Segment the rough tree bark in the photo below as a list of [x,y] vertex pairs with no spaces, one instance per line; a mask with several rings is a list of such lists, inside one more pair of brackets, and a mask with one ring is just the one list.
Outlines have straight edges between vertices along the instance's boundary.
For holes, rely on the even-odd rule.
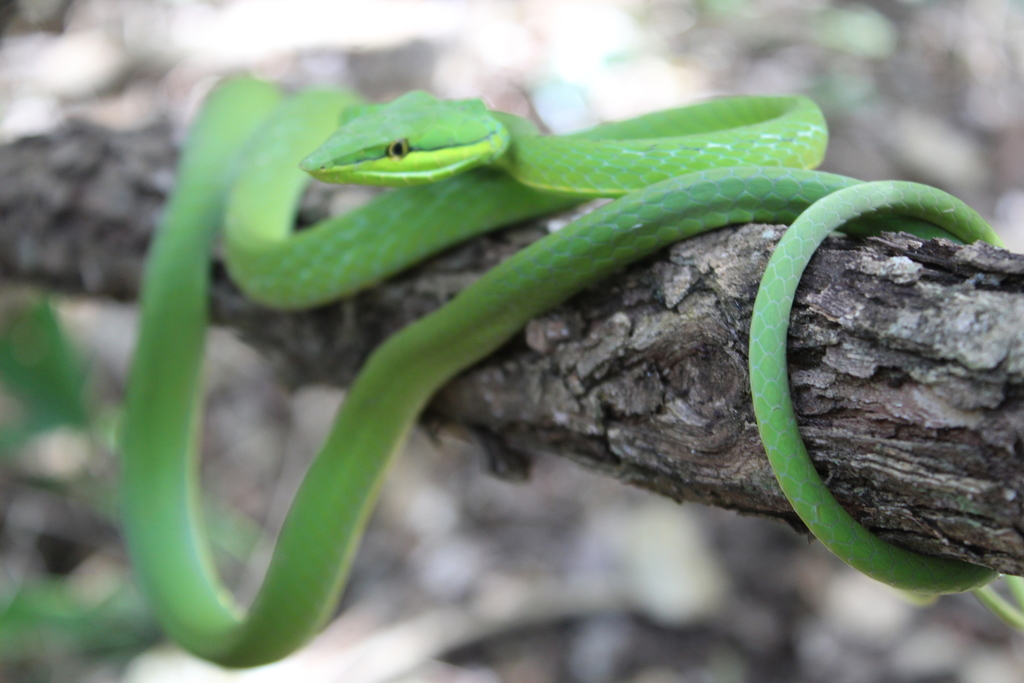
[[[798,295],[790,341],[791,374],[803,433],[820,470],[841,502],[870,529],[914,549],[973,561],[1024,575],[1024,257],[981,245],[962,247],[899,235],[862,242],[830,239],[812,263]],[[474,426],[509,477],[522,472],[524,454],[550,453],[668,496],[786,520],[799,527],[768,469],[753,423],[746,374],[746,335],[756,282],[782,227],[745,226],[722,230],[674,246],[542,317],[499,353],[450,383],[430,406],[432,415]],[[173,179],[174,147],[167,127],[125,134],[78,124],[47,137],[19,141],[0,150],[0,267],[7,282],[28,282],[64,292],[131,300],[135,297],[149,234]],[[496,262],[545,232],[544,224],[510,229],[453,250],[398,278],[341,303],[302,313],[273,313],[243,299],[215,264],[214,316],[277,361],[291,381],[349,382],[371,348],[389,334],[436,307]],[[324,188],[309,195],[306,219],[323,214],[331,195]]]

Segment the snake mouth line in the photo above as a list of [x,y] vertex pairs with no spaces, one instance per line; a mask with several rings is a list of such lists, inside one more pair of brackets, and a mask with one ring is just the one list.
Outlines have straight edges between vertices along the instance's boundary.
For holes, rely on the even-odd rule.
[[[384,181],[393,177],[395,185],[403,185],[402,178],[422,179],[426,182],[439,173],[454,173],[473,166],[491,162],[508,146],[502,144],[501,133],[497,131],[474,140],[462,142],[457,145],[441,145],[429,147],[409,142],[407,138],[401,138],[408,146],[399,159],[388,153],[395,141],[385,144],[382,152],[374,156],[350,162],[343,162],[335,160],[318,161],[321,150],[316,150],[299,163],[299,168],[315,178],[329,181],[334,178],[366,178]],[[446,157],[459,159],[453,163],[424,164],[419,168],[413,163],[427,155],[442,154]],[[379,164],[383,162],[393,162],[395,167],[378,171],[364,169],[369,165]],[[397,164],[413,167],[406,170]]]

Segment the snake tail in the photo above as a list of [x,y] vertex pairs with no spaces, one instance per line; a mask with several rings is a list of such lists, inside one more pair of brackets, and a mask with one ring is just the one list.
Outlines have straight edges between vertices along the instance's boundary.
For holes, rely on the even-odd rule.
[[886,213],[927,221],[966,242],[981,240],[1002,244],[989,225],[972,209],[950,195],[925,185],[890,181],[858,184],[826,197],[801,214],[785,234],[770,259],[757,294],[750,331],[749,369],[754,408],[760,433],[773,470],[785,494],[804,523],[825,546],[846,563],[877,580],[905,590],[924,593],[942,593],[968,591],[990,582],[997,575],[993,570],[968,563],[923,555],[887,543],[857,523],[833,497],[813,466],[798,429],[789,386],[786,353],[789,316],[799,279],[815,250],[830,233],[861,217]]

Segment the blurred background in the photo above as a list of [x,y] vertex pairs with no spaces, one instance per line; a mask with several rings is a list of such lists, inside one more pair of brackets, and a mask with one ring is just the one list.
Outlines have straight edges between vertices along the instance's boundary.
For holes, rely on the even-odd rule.
[[[42,301],[36,292],[17,290],[0,295],[0,375],[7,390],[0,411],[0,682],[314,681],[435,683],[735,683],[802,682],[1010,683],[1024,680],[1024,641],[968,598],[952,597],[922,609],[847,569],[782,525],[657,498],[551,458],[536,462],[531,481],[514,485],[483,474],[474,440],[452,425],[416,433],[386,486],[337,619],[309,649],[280,664],[249,672],[226,672],[197,661],[166,644],[132,582],[116,524],[116,463],[110,448],[135,327],[131,307],[87,300]],[[958,195],[988,217],[1014,251],[1024,251],[1024,2],[1017,0],[856,1],[798,0],[0,0],[0,143],[56,130],[75,117],[125,131],[170,122],[179,135],[205,94],[224,75],[246,71],[296,88],[325,83],[347,86],[380,101],[417,87],[445,97],[483,97],[490,106],[532,117],[556,134],[721,94],[806,93],[823,106],[833,135],[824,169],[866,179],[898,178],[930,183]],[[211,338],[204,478],[211,492],[206,511],[225,574],[243,597],[253,594],[268,549],[259,529],[279,519],[342,394],[329,387],[281,388],[267,362],[224,329]]]

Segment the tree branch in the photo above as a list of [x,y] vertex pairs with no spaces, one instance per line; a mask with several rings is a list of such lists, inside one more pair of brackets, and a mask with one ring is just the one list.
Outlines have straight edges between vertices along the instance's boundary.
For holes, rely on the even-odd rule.
[[[1024,574],[1024,257],[982,245],[960,247],[901,235],[860,242],[830,239],[812,262],[798,295],[790,341],[791,375],[802,431],[819,469],[846,508],[876,533],[917,550],[979,562],[1009,573]],[[771,225],[720,230],[676,245],[531,323],[523,336],[443,389],[431,406],[431,414],[474,426],[503,467],[515,472],[523,454],[551,453],[665,495],[785,520],[799,527],[768,469],[754,426],[746,373],[746,337],[754,292],[771,248],[783,229]],[[149,233],[173,179],[174,148],[166,127],[124,134],[77,124],[52,136],[19,141],[0,151],[0,265],[7,278],[65,292],[134,299]],[[215,266],[214,316],[275,359],[291,381],[349,382],[369,352],[383,338],[433,309],[506,255],[545,233],[536,225],[507,230],[457,248],[398,278],[341,303],[302,313],[272,313],[244,299]],[[307,214],[322,213],[331,198],[323,188],[309,196]]]

